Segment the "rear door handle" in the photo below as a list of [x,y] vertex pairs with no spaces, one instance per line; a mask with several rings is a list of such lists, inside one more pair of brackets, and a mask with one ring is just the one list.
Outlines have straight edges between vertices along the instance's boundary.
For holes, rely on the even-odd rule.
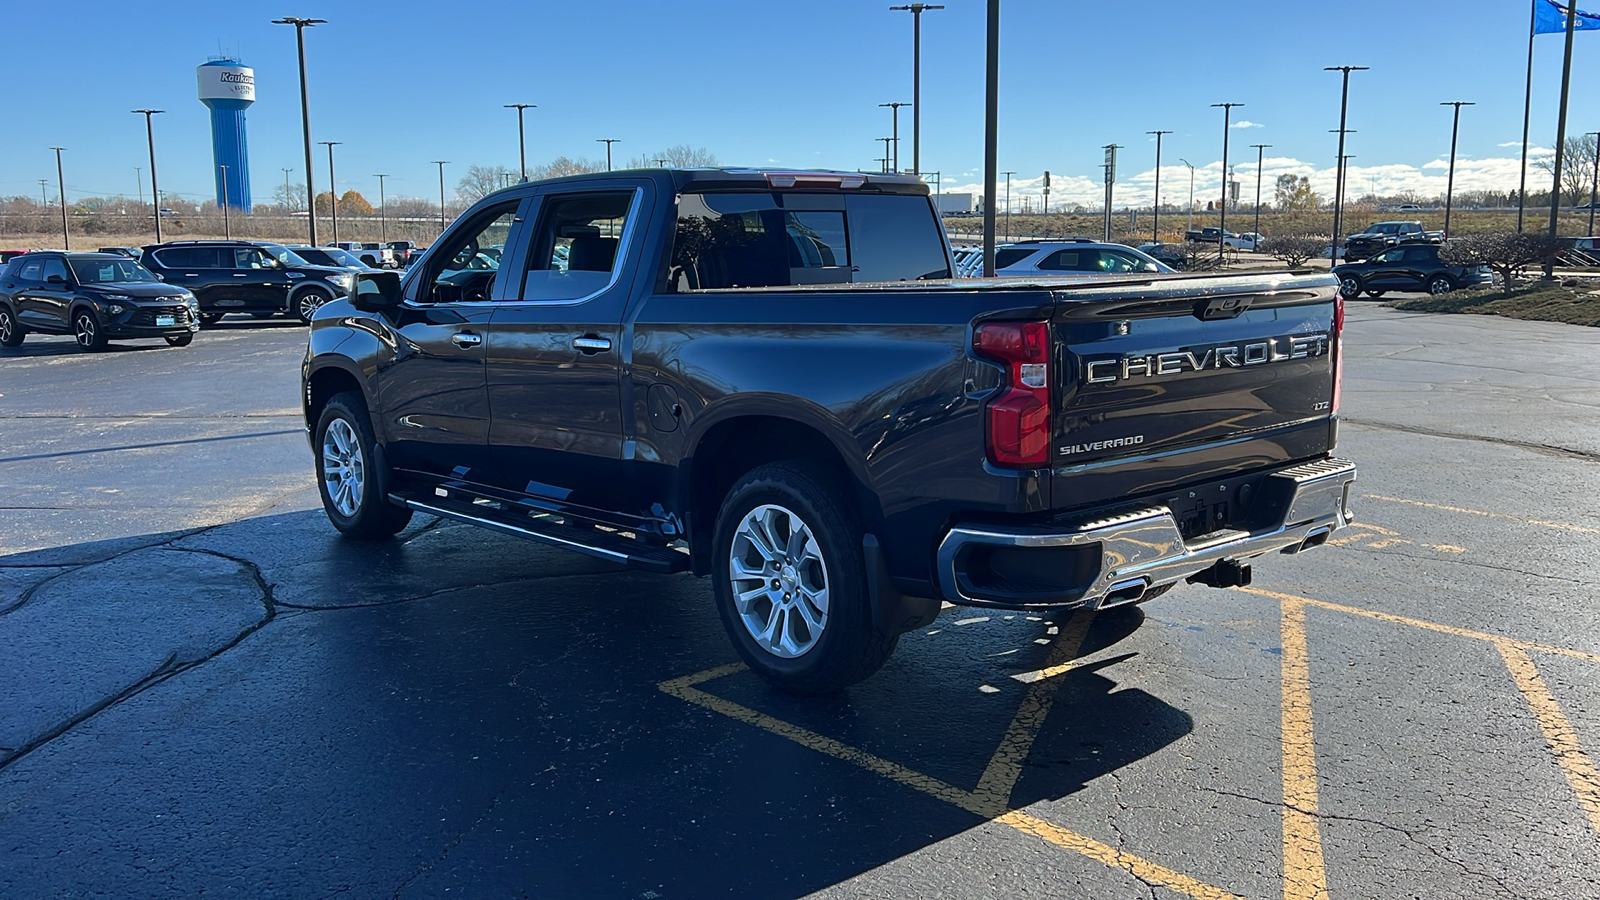
[[468,332],[463,332],[452,335],[451,340],[458,348],[465,349],[470,349],[478,346],[482,344],[482,339],[479,335]]
[[589,354],[593,354],[610,350],[612,346],[610,339],[594,336],[581,336],[573,339],[572,344],[574,348]]

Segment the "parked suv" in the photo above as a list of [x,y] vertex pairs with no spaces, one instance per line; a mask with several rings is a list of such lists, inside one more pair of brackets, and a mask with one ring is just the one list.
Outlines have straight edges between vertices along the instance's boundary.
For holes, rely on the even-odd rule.
[[1425,292],[1436,295],[1459,289],[1488,286],[1492,280],[1491,272],[1484,266],[1450,266],[1441,261],[1439,244],[1409,244],[1388,249],[1364,261],[1335,266],[1332,273],[1340,279],[1342,296],[1353,300],[1363,292],[1376,299],[1388,292]]
[[0,346],[17,347],[28,332],[74,336],[82,350],[100,351],[114,338],[163,338],[172,346],[188,346],[198,328],[199,309],[194,295],[181,287],[162,283],[138,262],[118,254],[91,253],[35,252],[13,259],[0,273]]
[[202,324],[213,324],[229,313],[249,313],[261,318],[280,313],[297,315],[304,323],[325,303],[353,294],[355,278],[347,269],[313,265],[281,245],[240,241],[185,241],[146,246],[142,260],[149,270],[167,282],[189,289],[198,300]]

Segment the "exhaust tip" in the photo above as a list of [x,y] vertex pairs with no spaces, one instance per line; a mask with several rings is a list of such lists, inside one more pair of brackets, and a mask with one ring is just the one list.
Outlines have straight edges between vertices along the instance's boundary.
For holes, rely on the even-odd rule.
[[1141,578],[1114,584],[1096,607],[1100,609],[1136,602],[1143,598],[1148,589],[1148,583]]

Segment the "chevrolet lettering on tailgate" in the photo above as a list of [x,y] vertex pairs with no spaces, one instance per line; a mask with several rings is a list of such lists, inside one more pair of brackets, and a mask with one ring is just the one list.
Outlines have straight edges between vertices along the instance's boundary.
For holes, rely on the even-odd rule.
[[1184,350],[1147,355],[1135,355],[1086,361],[1084,382],[1092,384],[1116,382],[1136,377],[1152,377],[1175,376],[1187,371],[1203,371],[1209,369],[1240,368],[1322,356],[1328,352],[1329,339],[1327,334],[1312,334],[1269,338],[1250,343],[1215,346],[1202,351]]

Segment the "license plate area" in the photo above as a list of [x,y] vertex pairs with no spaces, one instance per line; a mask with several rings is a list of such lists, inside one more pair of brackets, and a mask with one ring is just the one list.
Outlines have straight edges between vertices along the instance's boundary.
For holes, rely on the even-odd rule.
[[157,327],[167,327],[176,326],[177,322],[175,316],[171,315],[159,315],[155,317],[155,323]]

